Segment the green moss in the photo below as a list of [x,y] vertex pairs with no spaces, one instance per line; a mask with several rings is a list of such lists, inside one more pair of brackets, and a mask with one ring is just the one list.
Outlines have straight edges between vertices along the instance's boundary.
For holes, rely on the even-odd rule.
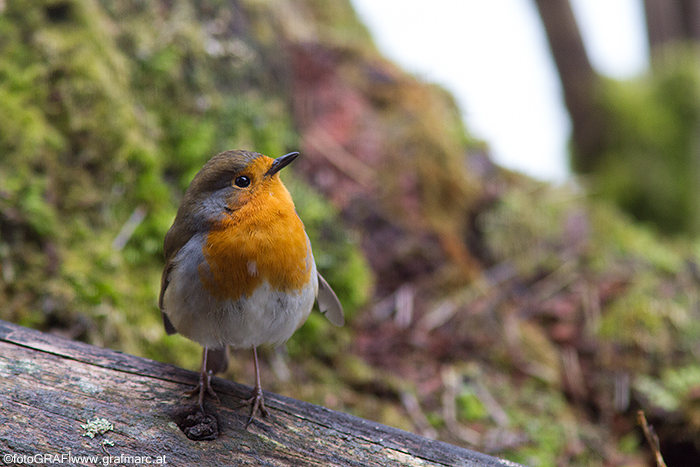
[[479,220],[479,225],[482,230],[492,252],[498,259],[513,262],[521,274],[527,276],[539,271],[551,271],[560,267],[564,258],[561,253],[568,245],[564,234],[568,215],[576,215],[576,210],[582,201],[581,195],[569,187],[553,187],[531,181],[523,186],[513,186],[501,199],[497,207],[484,214]]
[[664,297],[662,292],[663,282],[659,277],[648,273],[638,275],[623,295],[608,306],[601,320],[599,331],[601,337],[614,341],[617,345],[634,346],[646,352],[669,355],[679,344],[679,337],[691,322],[692,318],[688,312],[688,304],[684,297]]
[[313,16],[311,23],[316,25],[324,43],[342,45],[346,47],[351,47],[358,51],[365,51],[374,49],[372,40],[367,29],[359,20],[350,2],[330,2],[322,0],[311,0],[306,3]]
[[700,367],[694,362],[686,366],[664,369],[659,376],[638,375],[633,382],[633,387],[640,394],[651,411],[661,411],[671,414],[675,420],[683,420],[679,426],[683,436],[694,437],[700,427],[700,406],[697,401],[697,391],[700,386]]
[[600,271],[609,269],[622,258],[629,260],[642,260],[661,272],[672,273],[678,272],[684,266],[683,253],[688,249],[681,242],[675,243],[663,239],[653,227],[636,223],[628,216],[610,204],[592,202],[588,211],[594,233],[591,237],[591,261],[593,266]]
[[700,124],[700,64],[695,47],[675,46],[668,49],[647,75],[625,82],[607,80],[601,88],[601,103],[608,116],[607,123],[606,144],[599,166],[594,170],[595,189],[601,196],[610,199],[639,220],[654,223],[659,230],[666,233],[686,233],[697,234],[700,230],[700,201],[697,196],[697,186],[700,179],[696,158],[698,148],[697,129]]
[[[283,88],[267,76],[269,52],[246,37],[203,27],[206,22],[225,24],[230,13],[226,2],[174,2],[170,9],[137,1],[114,2],[91,0],[71,0],[55,10],[55,2],[39,0],[27,2],[9,1],[0,18],[0,157],[0,212],[12,214],[0,218],[0,245],[4,274],[1,317],[37,327],[64,327],[80,339],[195,368],[200,350],[180,336],[165,337],[156,305],[162,267],[162,243],[180,198],[193,176],[210,157],[225,149],[246,148],[277,156],[295,146],[297,137],[291,124]],[[350,315],[367,299],[372,284],[358,248],[343,231],[336,212],[311,191],[300,187],[295,197],[313,241],[320,269],[338,292]],[[307,350],[335,330],[313,318],[299,340]],[[146,214],[118,251],[112,245],[123,226],[137,209]],[[337,353],[339,346],[328,346],[327,354]],[[27,299],[9,301],[22,293]],[[348,341],[334,337],[330,343]]]
[[527,465],[548,466],[566,465],[573,466],[600,466],[605,465],[601,456],[592,449],[582,450],[577,453],[567,452],[567,448],[576,443],[587,442],[593,444],[601,442],[601,439],[587,439],[591,426],[577,419],[561,393],[545,389],[531,383],[526,383],[520,388],[516,389],[512,402],[508,404],[508,414],[511,418],[511,425],[520,428],[529,441],[515,452],[509,453],[506,457],[517,462],[521,462]]
[[619,451],[625,454],[632,454],[639,451],[640,445],[640,439],[634,433],[630,433],[622,437],[621,437],[618,443],[618,447]]
[[456,400],[459,417],[466,421],[477,421],[485,419],[488,414],[484,405],[475,393],[467,388],[466,388],[457,396]]

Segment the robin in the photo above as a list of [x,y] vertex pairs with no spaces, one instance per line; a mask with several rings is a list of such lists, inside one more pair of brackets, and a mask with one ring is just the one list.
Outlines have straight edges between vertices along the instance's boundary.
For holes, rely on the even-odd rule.
[[172,226],[165,236],[164,251],[166,262],[162,277],[159,304],[166,332],[170,334],[179,333],[203,346],[200,382],[188,395],[197,395],[201,410],[205,392],[218,399],[211,387],[211,374],[226,370],[228,346],[253,349],[256,382],[251,397],[245,403],[252,405],[248,425],[258,413],[267,416],[262,390],[256,348],[263,344],[282,344],[307,320],[316,299],[320,310],[334,324],[340,326],[344,323],[342,306],[330,286],[317,271],[309,239],[288,191],[280,180],[279,171],[297,158],[299,153],[293,152],[275,159],[253,152],[234,150],[220,153],[207,162],[194,178],[185,194]]

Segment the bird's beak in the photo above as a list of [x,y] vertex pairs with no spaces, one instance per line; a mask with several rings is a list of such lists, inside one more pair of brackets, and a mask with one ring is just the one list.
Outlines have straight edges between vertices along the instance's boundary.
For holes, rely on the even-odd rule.
[[275,159],[274,160],[270,168],[266,173],[266,176],[271,176],[275,174],[288,165],[301,154],[298,152],[292,152],[287,154],[286,154]]

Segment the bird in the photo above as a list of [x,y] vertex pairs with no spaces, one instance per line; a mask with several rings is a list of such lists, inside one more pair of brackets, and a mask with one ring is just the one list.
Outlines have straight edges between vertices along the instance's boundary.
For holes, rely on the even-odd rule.
[[267,416],[261,384],[257,348],[265,344],[278,345],[287,341],[309,316],[315,300],[319,305],[319,309],[334,325],[344,325],[343,308],[336,294],[317,270],[309,238],[297,213],[291,196],[279,177],[279,171],[299,157],[299,152],[292,152],[273,159],[260,153],[242,150],[228,150],[213,156],[194,177],[184,195],[173,222],[164,239],[165,263],[158,302],[166,334],[179,333],[203,347],[199,384],[187,395],[198,395],[199,409],[204,412],[204,393],[219,401],[211,386],[212,374],[225,371],[228,360],[227,348],[252,348],[255,366],[255,386],[250,397],[243,402],[252,406],[246,428],[258,414]]

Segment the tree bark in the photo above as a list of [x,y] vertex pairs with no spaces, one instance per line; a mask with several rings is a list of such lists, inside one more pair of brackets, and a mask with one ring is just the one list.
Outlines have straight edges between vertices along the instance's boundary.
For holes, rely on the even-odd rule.
[[683,29],[678,0],[644,0],[644,5],[648,40],[650,51],[654,52],[661,46],[671,41],[679,39],[682,35],[682,29]]
[[179,465],[214,466],[226,465],[287,466],[365,466],[494,467],[515,464],[348,415],[270,393],[264,394],[269,416],[255,421],[245,429],[249,408],[240,402],[251,394],[251,388],[214,377],[212,384],[220,399],[218,404],[206,398],[205,409],[215,422],[215,436],[198,442],[185,435],[182,427],[193,427],[187,417],[199,411],[194,401],[181,396],[199,380],[198,374],[169,365],[61,338],[0,321],[0,450],[4,465],[62,464],[67,465]]
[[700,0],[644,0],[645,13],[649,46],[652,56],[658,53],[665,44],[686,40],[695,41],[700,41]]
[[599,79],[589,60],[572,10],[568,0],[535,0],[548,40],[549,46],[557,68],[563,89],[565,103],[572,122],[572,168],[578,172],[585,173],[591,172],[596,166],[604,143],[604,126],[602,114],[596,102],[596,88]]

